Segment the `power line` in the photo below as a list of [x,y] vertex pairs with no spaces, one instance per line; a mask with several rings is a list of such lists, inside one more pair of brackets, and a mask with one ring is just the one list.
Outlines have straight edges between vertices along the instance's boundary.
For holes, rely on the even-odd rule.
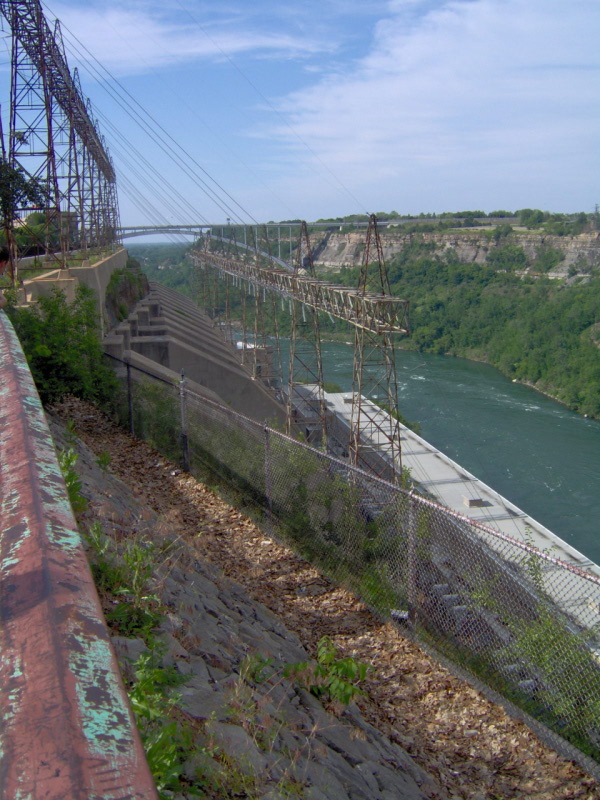
[[[182,107],[186,108],[211,135],[216,143],[216,146],[225,150],[227,154],[234,157],[244,168],[265,190],[269,192],[279,205],[287,210],[288,214],[292,217],[296,214],[282,198],[277,195],[270,186],[266,184],[258,173],[236,152],[225,144],[222,137],[207,123],[205,119],[198,114],[196,107],[192,105],[188,102],[186,97],[175,90],[172,85],[167,84],[162,75],[155,69],[151,63],[143,59],[143,56],[139,55],[140,61],[143,62],[150,73],[155,76],[156,80],[162,82],[173,96],[177,98]],[[107,18],[106,23],[125,44],[129,43],[121,36],[119,31]]]
[[[63,26],[63,30],[69,34],[69,46],[72,53],[88,70],[98,83],[131,119],[156,143],[160,145],[163,152],[187,175],[191,175],[199,182],[201,190],[226,215],[240,224],[245,224],[241,214],[258,224],[252,215],[225,190],[217,180],[213,178],[203,166],[177,142],[174,138],[137,100],[120,82],[79,40],[69,29]],[[141,112],[141,117],[133,113],[130,103]],[[110,84],[105,75],[110,79]]]
[[[195,172],[196,178],[200,181],[205,193],[226,215],[240,224],[244,224],[244,220],[239,216],[240,212],[257,225],[257,220],[189,153],[174,138],[139,102],[118,80],[77,38],[68,28],[64,28],[78,45],[81,50],[72,45],[74,54],[89,68],[91,74],[107,92],[106,79],[98,74],[98,70],[89,62],[91,58],[128,99],[154,127],[148,128],[147,121],[143,126],[137,116],[133,115],[128,107],[120,106],[155,142],[159,141],[171,158],[183,169],[182,164],[177,162],[175,155],[177,151],[184,154],[187,164],[186,174],[189,175],[189,163],[193,164],[205,176],[206,180]],[[267,106],[276,115],[321,167],[352,200],[357,206],[367,212],[363,205],[341,180],[300,135],[283,115],[260,90],[222,47],[210,35],[194,15],[178,1],[179,5],[203,34]],[[222,193],[219,201],[215,197],[216,191],[207,185],[209,180]],[[294,212],[279,198],[276,199],[294,216]],[[242,161],[243,165],[262,183],[259,177]],[[228,199],[238,209],[234,210],[229,204]],[[209,126],[201,120],[202,124],[212,132]],[[185,100],[181,101],[189,108]],[[149,67],[156,76],[156,71]],[[195,109],[190,109],[197,116]],[[87,57],[80,51],[85,51]]]
[[205,36],[229,63],[232,67],[256,93],[272,112],[276,114],[285,126],[316,160],[321,166],[334,180],[338,185],[352,200],[359,208],[363,208],[364,213],[369,213],[362,204],[351,191],[300,135],[283,115],[270,101],[252,81],[227,52],[223,50],[217,41],[213,39],[203,26],[194,16],[189,9],[185,8],[180,0],[176,0],[181,8],[199,28]]
[[[158,188],[171,211],[181,212],[185,209],[184,213],[189,214],[191,219],[198,219],[203,222],[207,222],[206,218],[190,203],[188,199],[165,178],[161,175],[144,155],[139,150],[131,148],[128,141],[110,119],[100,112],[98,112],[103,123],[112,133],[115,138],[113,145],[114,152],[118,153],[128,168],[134,171],[130,161],[136,161],[142,169],[142,173],[135,173],[149,190],[151,194],[155,194]],[[120,150],[115,140],[120,140],[126,151]],[[148,175],[153,176],[154,183],[150,182]]]

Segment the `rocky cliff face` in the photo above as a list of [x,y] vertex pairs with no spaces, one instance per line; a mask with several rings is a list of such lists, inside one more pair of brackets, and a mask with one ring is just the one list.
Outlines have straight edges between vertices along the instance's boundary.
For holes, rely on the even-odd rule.
[[[393,233],[387,230],[382,236],[384,257],[387,261],[411,243],[418,241],[435,245],[432,253],[442,256],[450,250],[454,250],[459,260],[468,263],[484,263],[491,250],[509,243],[522,248],[530,264],[534,261],[541,247],[557,249],[564,254],[564,258],[556,269],[556,274],[568,274],[570,268],[574,267],[581,271],[600,265],[600,233],[596,232],[570,237],[551,236],[533,232],[515,232],[497,242],[486,231],[474,231],[460,232],[426,233]],[[329,233],[316,245],[315,252],[316,263],[322,268],[337,270],[344,266],[361,265],[365,243],[366,231],[344,233]]]

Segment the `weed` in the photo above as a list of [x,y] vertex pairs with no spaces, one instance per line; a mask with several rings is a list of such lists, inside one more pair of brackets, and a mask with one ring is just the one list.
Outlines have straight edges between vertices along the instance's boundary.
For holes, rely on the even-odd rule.
[[135,681],[129,690],[129,696],[144,746],[147,760],[160,796],[168,797],[167,791],[185,790],[188,795],[199,793],[193,788],[182,784],[181,779],[184,764],[192,749],[192,738],[190,732],[179,723],[171,719],[178,697],[174,695],[168,695],[165,689],[176,684],[179,678],[174,671],[155,666],[155,653],[143,653],[135,664]]
[[213,796],[221,798],[247,798],[251,800],[257,800],[262,795],[259,791],[259,781],[253,773],[229,754],[212,745],[208,748],[211,755],[220,765],[220,769],[212,775],[212,789],[216,792]]
[[108,471],[109,465],[110,467],[111,457],[107,450],[102,450],[98,456],[97,461],[98,466],[104,471]]
[[81,493],[82,485],[75,468],[78,456],[71,446],[65,450],[58,451],[58,460],[65,482],[69,499],[75,515],[83,513],[87,507],[87,502]]
[[147,588],[154,570],[154,545],[150,542],[139,540],[129,540],[125,544],[122,554],[122,558],[127,572],[129,586],[121,590],[120,594],[127,594],[135,605],[140,605],[150,600],[158,602],[158,598],[148,593]]
[[160,612],[139,607],[131,603],[122,602],[117,604],[115,608],[106,613],[106,619],[108,624],[118,630],[121,635],[133,637],[138,636],[146,641],[152,638],[152,633],[159,623],[162,617]]
[[103,531],[100,523],[96,520],[83,530],[84,537],[94,552],[95,556],[103,558],[110,547],[110,541]]
[[65,437],[67,441],[70,446],[74,447],[77,441],[77,437],[75,425],[74,420],[70,419],[66,424]]
[[90,564],[95,583],[99,590],[110,596],[124,598],[106,613],[106,620],[111,627],[126,636],[139,636],[149,643],[152,639],[152,632],[158,625],[162,617],[159,598],[148,589],[154,568],[153,554],[154,550],[153,544],[142,541],[126,541],[120,553],[111,539],[104,534],[99,523],[94,521],[84,532],[84,536],[94,554]]
[[311,662],[301,662],[296,664],[288,665],[285,669],[285,675],[299,678],[312,694],[326,702],[338,702],[345,706],[349,704],[356,696],[363,693],[359,685],[366,677],[369,667],[351,657],[338,658],[338,651],[329,636],[325,636],[320,639],[317,648],[317,663]]
[[83,535],[91,549],[92,555],[90,562],[90,566],[95,583],[99,591],[113,595],[125,584],[127,578],[123,564],[117,562],[114,552],[114,545],[109,538],[105,535],[99,522],[96,521],[83,530]]
[[[240,677],[245,681],[249,680],[257,684],[262,684],[269,678],[272,673],[271,667],[274,660],[273,658],[265,658],[259,654],[253,654],[245,659],[240,668]],[[269,669],[269,674],[266,673]]]

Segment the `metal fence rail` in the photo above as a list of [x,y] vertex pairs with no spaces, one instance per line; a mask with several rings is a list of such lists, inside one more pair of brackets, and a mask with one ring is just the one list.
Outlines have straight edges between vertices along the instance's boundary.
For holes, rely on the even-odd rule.
[[0,558],[0,784],[0,797],[6,800],[20,798],[54,800],[66,798],[103,798],[107,800],[156,800],[157,794],[111,646],[99,601],[73,515],[47,423],[26,360],[11,323],[4,313],[0,313]]
[[[131,428],[166,454],[183,461],[192,474],[203,475],[208,467],[239,489],[264,511],[264,522],[275,534],[291,541],[338,582],[353,590],[381,617],[394,619],[419,641],[430,644],[596,760],[600,760],[600,578],[431,501],[414,490],[401,489],[194,393],[184,383],[170,384],[129,366],[129,394],[123,397],[124,414],[129,407]],[[127,375],[122,368],[124,390]]]

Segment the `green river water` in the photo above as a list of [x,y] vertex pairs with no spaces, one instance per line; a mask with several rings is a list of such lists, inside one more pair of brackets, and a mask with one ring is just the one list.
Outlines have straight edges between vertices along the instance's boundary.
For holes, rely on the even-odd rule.
[[[511,382],[491,366],[450,357],[401,351],[397,353],[398,407],[406,418],[420,422],[422,436],[447,455],[595,562],[600,564],[600,422],[583,418],[528,387]],[[352,388],[352,347],[341,343],[322,344],[325,381],[335,381],[345,392]]]

